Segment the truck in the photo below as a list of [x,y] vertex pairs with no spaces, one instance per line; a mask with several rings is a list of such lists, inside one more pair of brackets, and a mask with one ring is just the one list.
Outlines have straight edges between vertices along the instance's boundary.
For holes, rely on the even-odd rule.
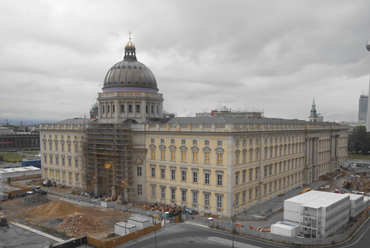
[[43,187],[52,187],[54,184],[54,188],[56,186],[56,182],[54,180],[46,179],[43,181]]

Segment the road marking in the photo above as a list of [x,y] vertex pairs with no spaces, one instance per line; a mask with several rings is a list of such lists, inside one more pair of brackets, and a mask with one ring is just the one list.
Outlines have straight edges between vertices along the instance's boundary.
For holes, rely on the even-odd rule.
[[[233,241],[229,240],[230,239],[225,239],[217,237],[212,237],[212,236],[207,239],[214,242],[215,242],[224,244],[230,246],[232,246]],[[258,246],[256,246],[239,242],[235,241],[234,242],[234,247],[245,248],[261,248]]]
[[65,240],[58,238],[46,233],[40,231],[27,226],[23,225],[19,223],[13,222],[9,222],[9,223],[22,228],[38,234],[40,235],[56,241],[60,243],[66,242]]

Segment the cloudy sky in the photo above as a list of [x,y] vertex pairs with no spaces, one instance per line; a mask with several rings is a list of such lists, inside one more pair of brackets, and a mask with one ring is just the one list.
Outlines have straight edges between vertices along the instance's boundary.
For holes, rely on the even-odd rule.
[[102,91],[103,80],[110,67],[123,58],[124,46],[128,39],[128,31],[132,30],[132,42],[136,45],[137,59],[151,69],[156,77],[160,92],[164,94],[164,109],[180,116],[194,116],[196,112],[208,111],[223,106],[237,110],[263,110],[266,117],[273,117],[293,119],[308,119],[313,98],[315,98],[318,112],[322,114],[325,121],[357,121],[359,96],[369,91],[370,53],[364,48],[370,37],[370,1],[321,1],[275,1],[194,0],[140,1],[103,1],[83,0],[43,1],[0,1],[0,124],[7,119],[12,123],[29,123],[56,122],[67,118],[88,116],[90,107],[96,100],[98,93]]

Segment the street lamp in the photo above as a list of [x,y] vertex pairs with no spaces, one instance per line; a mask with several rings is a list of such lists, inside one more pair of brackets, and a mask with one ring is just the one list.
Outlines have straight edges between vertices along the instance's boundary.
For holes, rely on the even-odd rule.
[[232,247],[234,248],[234,234],[236,227],[236,205],[233,201],[233,211],[234,209],[233,213],[234,212],[232,224],[232,235],[233,233],[232,238]]
[[156,221],[154,217],[154,220],[152,215],[152,224],[154,224],[155,234],[155,248],[157,248],[156,239]]

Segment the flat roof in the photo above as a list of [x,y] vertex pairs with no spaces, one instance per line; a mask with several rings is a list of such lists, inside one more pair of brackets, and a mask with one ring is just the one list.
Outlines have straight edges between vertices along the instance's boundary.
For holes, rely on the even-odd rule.
[[356,200],[360,198],[364,197],[364,195],[354,194],[349,194],[350,198],[350,200]]
[[117,222],[119,223],[115,223],[115,225],[129,229],[134,228],[136,228],[136,225],[124,222]]
[[145,222],[149,222],[149,219],[147,219],[139,217],[129,217],[128,220],[137,221],[135,222],[140,222],[144,223]]
[[274,224],[271,225],[277,227],[284,229],[289,230],[290,230],[294,229],[300,225],[298,224],[296,224],[284,222],[278,221],[280,222],[278,222]]
[[284,201],[284,202],[288,202],[301,204],[301,206],[313,208],[317,209],[321,207],[326,207],[340,200],[347,198],[349,198],[349,194],[343,194],[327,192],[317,191],[313,190],[306,193],[304,193],[295,197],[290,198]]
[[5,173],[18,172],[35,171],[40,170],[41,172],[41,169],[33,166],[26,166],[28,167],[24,167],[10,168],[0,169],[0,173]]

